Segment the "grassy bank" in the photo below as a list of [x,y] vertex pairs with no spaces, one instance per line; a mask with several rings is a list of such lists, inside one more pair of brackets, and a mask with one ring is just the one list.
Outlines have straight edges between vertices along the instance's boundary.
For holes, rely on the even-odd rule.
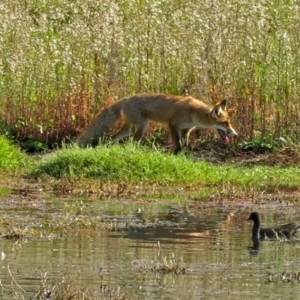
[[6,138],[0,135],[0,171],[12,171],[10,172],[20,171],[20,172],[28,165],[29,161],[29,157],[24,153],[17,147],[16,146],[11,144]]
[[35,164],[30,173],[31,177],[51,177],[57,179],[65,179],[74,181],[78,181],[86,179],[94,179],[101,182],[109,182],[116,183],[121,182],[166,185],[190,184],[199,186],[199,188],[210,186],[220,189],[224,186],[235,186],[243,190],[275,190],[278,188],[298,188],[300,181],[300,169],[296,167],[283,168],[279,167],[254,166],[215,165],[202,160],[195,161],[190,157],[183,155],[175,156],[171,154],[153,150],[133,144],[127,144],[125,145],[113,145],[103,146],[96,148],[82,149],[76,148],[64,149],[43,158]]
[[288,136],[294,141],[299,140],[298,118],[300,93],[299,50],[299,35],[300,27],[297,2],[271,1],[262,0],[242,2],[230,0],[224,6],[224,1],[185,1],[153,0],[73,1],[67,0],[59,1],[33,0],[13,2],[9,0],[3,0],[1,4],[0,45],[1,56],[0,73],[0,123],[2,131],[20,140],[33,140],[51,144],[72,138],[86,126],[94,115],[108,102],[139,92],[161,92],[181,94],[185,91],[210,103],[225,97],[230,99],[230,108],[234,110],[233,125],[243,140],[252,139],[256,129],[272,142],[275,137]]
[[194,158],[190,155],[181,154],[176,156],[167,152],[163,152],[163,149],[156,151],[148,147],[138,145],[134,143],[127,143],[123,145],[102,145],[96,148],[81,149],[77,147],[66,147],[51,153],[39,156],[28,156],[6,139],[0,136],[0,171],[5,171],[9,174],[21,174],[33,179],[40,179],[46,184],[50,182],[73,182],[75,187],[87,182],[100,187],[101,183],[110,184],[120,184],[125,185],[144,184],[150,186],[193,186],[200,189],[205,187],[219,190],[235,187],[244,191],[254,190],[261,191],[293,190],[298,189],[300,182],[300,168],[291,166],[285,168],[280,167],[257,165],[250,166],[229,164],[214,164],[201,159]]

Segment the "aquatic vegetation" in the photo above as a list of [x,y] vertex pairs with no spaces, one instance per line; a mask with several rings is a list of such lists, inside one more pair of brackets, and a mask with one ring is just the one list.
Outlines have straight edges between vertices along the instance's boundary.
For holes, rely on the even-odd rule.
[[282,273],[278,272],[270,274],[269,273],[266,277],[269,282],[300,282],[300,273],[298,272],[289,272],[283,271]]
[[183,262],[182,261],[182,257],[179,261],[174,258],[175,257],[168,259],[167,257],[163,257],[163,258],[159,260],[151,261],[140,259],[142,260],[136,260],[132,261],[132,267],[136,270],[140,272],[152,272],[155,274],[175,274],[173,275],[185,274],[186,270],[186,268]]
[[104,286],[97,290],[79,286],[76,282],[72,276],[65,275],[60,278],[49,278],[49,275],[46,273],[40,277],[41,283],[39,289],[34,299],[39,300],[55,299],[58,300],[72,299],[77,300],[102,300],[100,299],[123,300],[128,299],[126,295],[120,287],[114,287]]
[[0,236],[1,238],[17,240],[23,240],[35,238],[40,238],[41,236],[39,231],[32,229],[26,229],[28,228],[23,229],[14,227],[10,227],[6,228],[1,228],[0,232]]
[[[75,279],[77,276],[70,273],[61,274],[52,276],[47,272],[42,272],[35,269],[30,276],[36,278],[36,283],[40,283],[35,286],[34,297],[30,299],[38,300],[46,300],[50,299],[63,300],[69,299],[78,300],[103,300],[107,299],[114,300],[124,300],[129,298],[120,286],[111,286],[104,285],[97,289],[94,289],[80,286]],[[12,284],[11,285],[11,291],[6,290],[7,293],[17,295],[22,298],[16,298],[19,299],[24,299],[23,295],[25,291],[20,284],[19,284],[8,266],[7,268],[9,273]],[[129,299],[136,299],[132,294]]]

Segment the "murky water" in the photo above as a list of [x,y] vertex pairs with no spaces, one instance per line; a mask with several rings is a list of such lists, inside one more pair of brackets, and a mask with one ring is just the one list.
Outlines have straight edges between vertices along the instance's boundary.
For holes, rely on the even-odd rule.
[[[40,282],[40,276],[46,273],[51,277],[60,276],[64,273],[73,274],[80,285],[98,289],[108,286],[120,286],[128,296],[133,295],[139,299],[298,299],[300,288],[300,282],[267,281],[267,275],[285,272],[289,273],[300,272],[300,242],[262,242],[255,251],[251,250],[251,223],[246,222],[251,208],[244,212],[241,208],[204,205],[199,203],[170,204],[162,206],[158,205],[145,205],[130,207],[130,203],[120,204],[112,213],[109,208],[111,204],[92,203],[92,210],[94,214],[120,223],[129,224],[126,229],[115,232],[96,232],[92,230],[80,229],[69,230],[64,237],[52,239],[43,238],[19,243],[11,240],[0,239],[1,262],[0,260],[1,299],[32,299]],[[297,211],[274,206],[267,214],[264,208],[262,213],[263,225],[285,223],[290,219],[297,220]],[[49,218],[59,216],[56,204],[45,204],[48,208],[42,212],[34,205],[35,209],[23,207],[19,213],[23,215],[23,221],[35,226],[39,226],[39,220],[46,212]],[[167,262],[177,262],[185,267],[185,273],[176,275],[150,271],[147,267],[163,261],[165,258]],[[76,212],[77,217],[81,217],[79,212]]]

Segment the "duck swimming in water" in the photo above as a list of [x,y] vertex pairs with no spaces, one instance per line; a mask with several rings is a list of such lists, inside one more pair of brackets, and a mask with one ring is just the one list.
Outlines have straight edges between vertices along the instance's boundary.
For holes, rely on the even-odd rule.
[[260,217],[258,212],[252,212],[249,217],[248,220],[252,220],[253,222],[252,233],[252,238],[259,238],[260,240],[277,239],[292,239],[296,234],[299,229],[300,231],[300,225],[299,225],[295,223],[290,223],[282,225],[266,228],[261,228],[260,225]]

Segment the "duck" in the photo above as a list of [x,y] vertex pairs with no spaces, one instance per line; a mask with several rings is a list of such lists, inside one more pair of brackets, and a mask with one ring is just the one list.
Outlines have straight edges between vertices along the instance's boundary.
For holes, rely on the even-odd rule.
[[253,221],[252,234],[252,238],[258,238],[261,240],[272,240],[277,239],[275,240],[287,239],[289,240],[296,236],[297,231],[300,230],[300,225],[299,225],[295,223],[290,223],[273,227],[267,228],[261,228],[260,225],[260,217],[258,212],[251,212],[251,213],[248,219]]

